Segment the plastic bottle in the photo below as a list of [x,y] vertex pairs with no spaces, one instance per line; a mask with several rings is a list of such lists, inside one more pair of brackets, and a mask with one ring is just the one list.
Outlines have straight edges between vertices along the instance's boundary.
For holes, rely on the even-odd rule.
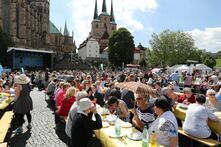
[[121,129],[120,120],[117,116],[115,123],[115,133],[116,137],[119,137],[121,134]]
[[142,143],[142,147],[149,147],[149,136],[148,129],[147,125],[145,125],[143,130]]
[[150,138],[150,143],[151,147],[157,147],[157,139],[156,132],[154,131],[152,131]]

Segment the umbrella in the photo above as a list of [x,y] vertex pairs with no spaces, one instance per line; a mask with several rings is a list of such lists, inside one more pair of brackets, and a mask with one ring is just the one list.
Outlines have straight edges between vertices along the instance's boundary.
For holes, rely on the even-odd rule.
[[115,84],[115,87],[128,89],[129,90],[133,92],[138,94],[151,95],[156,95],[156,90],[151,87],[151,86],[144,84],[140,82],[136,82],[132,81],[130,82],[126,82]]

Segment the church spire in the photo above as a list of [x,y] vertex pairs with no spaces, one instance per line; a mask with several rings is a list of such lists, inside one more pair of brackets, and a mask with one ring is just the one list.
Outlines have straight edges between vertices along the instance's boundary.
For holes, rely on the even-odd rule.
[[111,13],[110,11],[111,17],[111,22],[115,22],[114,14],[113,7],[113,0],[111,0]]
[[96,19],[98,19],[98,15],[97,4],[97,0],[95,0],[95,4],[94,15],[94,19],[93,17],[94,21]]
[[69,33],[67,27],[66,20],[65,22],[65,26],[63,35],[65,36],[69,36]]
[[103,0],[102,11],[103,13],[107,13],[106,4],[106,0]]

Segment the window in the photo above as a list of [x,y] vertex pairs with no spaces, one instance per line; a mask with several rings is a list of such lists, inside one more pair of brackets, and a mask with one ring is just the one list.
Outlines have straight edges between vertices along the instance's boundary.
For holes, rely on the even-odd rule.
[[98,28],[98,24],[96,24],[96,28]]
[[106,17],[104,17],[105,22],[106,21]]

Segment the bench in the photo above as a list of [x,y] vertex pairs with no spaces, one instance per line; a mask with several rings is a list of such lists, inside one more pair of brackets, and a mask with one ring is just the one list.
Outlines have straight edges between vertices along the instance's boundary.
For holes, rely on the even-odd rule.
[[8,143],[7,145],[7,142],[3,142],[5,143],[0,143],[0,147],[7,147]]
[[3,143],[5,139],[5,137],[7,134],[9,127],[10,129],[12,119],[14,114],[12,111],[6,111],[2,117],[0,121],[0,143]]
[[187,134],[183,131],[181,127],[178,128],[178,133],[189,138],[191,138],[191,139],[201,143],[208,146],[212,146],[211,147],[220,145],[220,142],[217,141],[213,139],[207,138],[206,139],[198,138],[191,136]]

